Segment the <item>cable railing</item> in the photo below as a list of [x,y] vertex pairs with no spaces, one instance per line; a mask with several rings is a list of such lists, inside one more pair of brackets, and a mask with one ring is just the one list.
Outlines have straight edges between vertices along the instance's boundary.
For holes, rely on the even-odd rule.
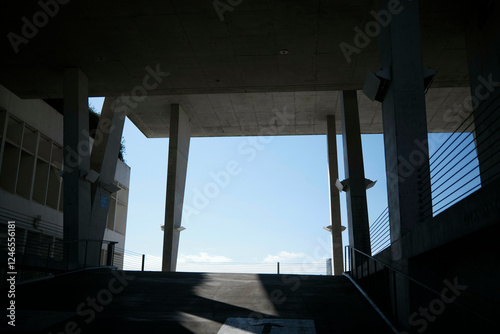
[[497,98],[490,101],[489,105],[480,107],[484,111],[480,113],[471,113],[434,153],[430,157],[429,166],[424,172],[429,170],[431,179],[430,184],[421,188],[420,191],[424,192],[431,189],[431,198],[420,205],[424,208],[423,219],[425,220],[437,215],[479,189],[492,179],[499,177],[500,172],[496,161],[500,152],[500,142],[490,135],[500,132],[500,115],[495,108],[487,108],[500,97],[497,93]]
[[387,207],[378,217],[373,223],[371,223],[369,228],[370,232],[370,237],[371,251],[372,255],[379,253],[387,248],[391,245],[390,233],[389,214],[389,208]]
[[16,221],[16,225],[24,230],[29,230],[46,235],[51,235],[59,238],[63,238],[63,225],[64,224],[46,220],[39,216],[35,217],[27,214],[15,211],[5,207],[0,207],[0,222]]
[[[4,207],[0,207],[0,246],[5,247],[4,242],[7,237],[5,229],[9,221],[15,221],[16,229],[16,247],[22,251],[25,249],[30,252],[45,254],[47,247],[51,247],[55,253],[62,243],[67,243],[64,239],[64,229],[63,222],[51,221],[44,219],[40,216],[33,216]],[[113,265],[121,269],[123,268],[123,252],[115,248],[112,254],[112,259]],[[108,255],[108,244],[117,244],[117,241],[97,240],[95,241],[86,241],[93,243],[102,243],[102,248],[101,255],[105,260]],[[86,248],[85,240],[79,240],[80,245],[77,247]],[[69,241],[74,243],[75,241]]]
[[[185,262],[181,260],[178,261],[176,271],[181,272],[225,273],[247,273],[270,274],[286,274],[309,275],[327,275],[327,261],[323,262],[309,262],[297,263],[277,262],[269,263],[247,262]],[[161,257],[125,250],[116,249],[124,254],[123,270],[140,271],[162,271],[162,261]]]
[[0,263],[0,275],[2,279],[0,284],[5,284],[5,276],[16,274],[16,281],[24,281],[90,267],[113,266],[114,250],[114,246],[117,242],[104,240],[80,240],[66,241],[52,237],[41,238],[37,240],[33,239],[28,242],[15,242],[14,247],[4,236],[7,229],[7,224],[0,224]]
[[[400,330],[407,330],[416,323],[412,315],[422,310],[422,305],[430,305],[445,304],[442,300],[444,290],[440,291],[421,282],[373,257],[350,246],[345,246],[345,270],[344,274],[354,281],[392,323]],[[500,328],[493,320],[477,309],[465,304],[455,298],[451,303],[445,295],[446,300],[446,316],[436,317],[427,325],[432,328],[432,332],[449,332],[451,328],[470,328],[472,332],[479,332],[481,328]],[[408,319],[401,319],[401,314],[407,314],[408,306],[410,311]]]

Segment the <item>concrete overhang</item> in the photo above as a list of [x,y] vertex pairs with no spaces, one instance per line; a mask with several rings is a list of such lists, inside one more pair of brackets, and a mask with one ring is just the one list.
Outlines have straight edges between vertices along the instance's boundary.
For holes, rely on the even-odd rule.
[[[27,34],[26,25],[42,19],[45,11],[37,1],[16,1],[0,14],[3,38],[0,45],[0,83],[22,98],[63,98],[63,69],[69,67],[78,67],[89,77],[89,96],[105,96],[132,95],[140,87],[155,87],[147,90],[147,99],[131,111],[130,117],[147,137],[168,137],[168,126],[157,121],[165,111],[162,106],[179,102],[193,122],[194,136],[255,135],[273,118],[272,110],[286,108],[294,113],[294,121],[279,134],[326,134],[324,115],[339,113],[338,92],[342,90],[362,90],[367,71],[376,72],[379,68],[376,36],[372,38],[347,60],[340,47],[343,42],[355,46],[355,27],[364,29],[367,23],[375,20],[371,12],[380,10],[380,2],[371,0],[333,1],[312,0],[266,1],[262,0],[242,1],[224,13],[222,21],[211,0],[135,0],[107,1],[87,0],[66,2],[53,8],[46,22],[42,21],[18,47],[17,53],[8,36]],[[453,96],[459,99],[452,103],[461,103],[468,92],[468,73],[465,36],[465,26],[478,6],[464,0],[444,1],[421,0],[421,21],[424,65],[438,71],[427,98],[433,101],[428,107],[429,131],[451,131],[443,115]],[[365,133],[381,133],[380,106],[360,96],[361,131]],[[151,71],[169,73],[155,82]],[[284,48],[289,54],[280,54]]]
[[[170,95],[162,96],[148,96],[144,101],[136,103],[131,100],[128,116],[147,138],[158,138],[169,137],[170,104],[180,104],[190,120],[192,125],[192,137],[267,135],[274,133],[278,135],[326,135],[326,115],[335,115],[337,122],[337,133],[341,133],[340,96],[339,91],[302,91],[296,92],[247,93]],[[428,132],[453,132],[458,126],[450,111],[455,109],[457,102],[463,101],[465,96],[470,96],[470,88],[432,88],[426,94],[428,128]],[[358,103],[360,114],[360,125],[362,133],[375,134],[383,132],[381,104],[368,99],[362,91],[358,91]]]

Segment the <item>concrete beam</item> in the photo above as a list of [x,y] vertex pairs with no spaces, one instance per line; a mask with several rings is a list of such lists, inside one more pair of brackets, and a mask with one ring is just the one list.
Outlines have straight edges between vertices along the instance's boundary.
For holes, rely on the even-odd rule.
[[69,269],[84,265],[86,245],[84,241],[76,242],[78,240],[88,240],[90,231],[90,214],[91,210],[90,191],[90,183],[83,177],[90,171],[90,145],[88,133],[89,112],[88,107],[88,79],[79,69],[73,69],[64,70],[64,132],[63,136],[64,148],[64,229],[64,240],[72,242],[66,244],[67,249],[65,253],[68,257]]
[[338,173],[337,143],[336,138],[336,121],[334,115],[327,115],[327,139],[328,159],[329,177],[330,199],[331,221],[332,250],[333,252],[333,274],[336,276],[342,276],[343,270],[343,254],[342,235],[341,222],[340,199],[340,194],[335,185],[336,180],[339,178]]
[[348,181],[348,186],[346,190],[349,234],[349,241],[351,246],[370,255],[371,253],[368,214],[366,195],[366,189],[361,140],[357,95],[357,91],[343,91],[340,96],[341,100],[342,122],[342,130],[344,153],[345,176]]
[[162,271],[176,271],[177,260],[180,232],[177,228],[181,226],[183,203],[187,170],[191,128],[189,119],[178,104],[172,104],[170,107],[170,128],[169,149],[166,204],[162,267]]

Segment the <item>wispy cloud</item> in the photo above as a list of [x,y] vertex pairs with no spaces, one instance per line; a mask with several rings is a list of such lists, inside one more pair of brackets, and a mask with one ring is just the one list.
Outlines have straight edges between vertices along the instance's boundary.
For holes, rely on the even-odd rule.
[[216,255],[210,255],[207,253],[201,252],[197,255],[187,255],[181,254],[178,259],[178,263],[226,263],[231,262],[233,261],[229,258],[224,256]]
[[307,255],[303,253],[294,253],[285,251],[281,251],[278,255],[267,255],[263,262],[266,263],[273,263],[277,262],[286,261],[303,258]]

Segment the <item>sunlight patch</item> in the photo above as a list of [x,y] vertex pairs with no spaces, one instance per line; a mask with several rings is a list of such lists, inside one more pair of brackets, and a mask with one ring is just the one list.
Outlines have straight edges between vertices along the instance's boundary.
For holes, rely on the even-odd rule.
[[313,320],[297,319],[269,319],[255,320],[251,318],[228,318],[217,334],[232,334],[255,333],[269,333],[273,334],[277,333],[296,334],[316,334],[315,328]]

